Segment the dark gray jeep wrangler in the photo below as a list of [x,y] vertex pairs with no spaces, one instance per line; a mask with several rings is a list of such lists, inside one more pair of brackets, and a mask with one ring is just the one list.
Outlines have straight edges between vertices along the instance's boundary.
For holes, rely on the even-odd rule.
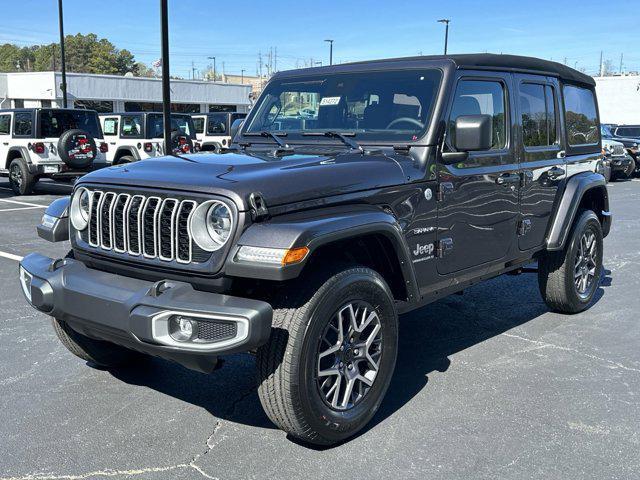
[[540,291],[551,310],[576,314],[591,305],[602,271],[603,240],[612,225],[605,179],[597,170],[601,157],[599,119],[593,79],[563,65],[531,58],[487,54],[393,59],[277,73],[235,136],[234,149],[222,153],[163,157],[100,170],[81,178],[70,199],[59,199],[48,208],[38,233],[51,241],[71,241],[69,256],[58,260],[32,253],[20,263],[20,280],[26,297],[35,308],[52,316],[55,330],[66,347],[80,358],[108,367],[127,367],[141,354],[157,355],[204,372],[213,371],[221,354],[256,352],[260,400],[270,419],[283,430],[307,442],[326,445],[341,441],[361,430],[378,410],[393,374],[398,344],[398,315],[487,279],[537,262]]

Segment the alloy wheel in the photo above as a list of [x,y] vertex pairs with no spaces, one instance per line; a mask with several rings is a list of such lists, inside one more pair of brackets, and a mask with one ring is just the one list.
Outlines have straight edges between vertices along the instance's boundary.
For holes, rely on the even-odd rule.
[[593,285],[595,281],[595,276],[597,269],[597,260],[598,250],[596,236],[593,231],[587,230],[581,235],[574,263],[574,282],[578,295],[583,299],[589,297]]
[[19,188],[22,186],[22,181],[23,181],[21,169],[20,169],[19,165],[15,164],[11,166],[10,171],[10,181]]
[[370,390],[378,374],[382,350],[382,327],[379,315],[372,306],[364,303],[349,303],[338,310],[325,329],[319,341],[317,359],[317,385],[322,399],[332,409],[342,411],[349,410],[361,402]]

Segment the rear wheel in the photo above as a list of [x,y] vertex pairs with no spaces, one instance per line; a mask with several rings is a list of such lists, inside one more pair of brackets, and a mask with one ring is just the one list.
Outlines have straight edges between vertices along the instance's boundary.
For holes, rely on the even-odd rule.
[[131,163],[135,161],[135,157],[134,157],[130,155],[124,155],[117,160],[116,164],[124,164]]
[[74,355],[84,360],[106,368],[118,367],[133,363],[137,359],[143,357],[143,354],[138,353],[123,347],[104,341],[93,339],[83,335],[70,328],[64,321],[52,317],[52,322],[54,330],[62,344]]
[[36,180],[34,176],[29,172],[27,163],[23,158],[19,157],[11,161],[9,169],[9,183],[11,188],[16,195],[27,195],[32,193]]
[[600,221],[593,211],[587,210],[579,213],[566,246],[563,250],[556,252],[548,252],[539,261],[538,275],[540,291],[546,303],[552,310],[563,313],[577,313],[586,309],[591,303],[599,286],[602,270],[603,248],[603,237]]
[[388,287],[379,274],[367,268],[354,267],[342,270],[334,275],[319,275],[307,283],[309,295],[299,294],[299,287],[293,288],[277,302],[274,308],[273,327],[270,341],[258,351],[259,397],[268,416],[278,427],[297,438],[313,444],[328,445],[347,439],[363,428],[375,414],[386,392],[395,366],[398,337],[398,323],[392,295]]

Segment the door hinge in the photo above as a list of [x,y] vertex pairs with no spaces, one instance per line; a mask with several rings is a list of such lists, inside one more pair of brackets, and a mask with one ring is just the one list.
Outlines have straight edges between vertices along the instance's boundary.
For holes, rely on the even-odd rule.
[[454,191],[454,187],[453,183],[449,182],[442,182],[438,184],[437,189],[437,201],[442,201],[444,200],[446,195],[453,192]]
[[523,219],[518,222],[517,232],[518,236],[523,236],[527,234],[531,229],[532,223],[530,219]]
[[438,258],[442,258],[452,251],[454,242],[452,238],[445,238],[437,241],[436,256]]

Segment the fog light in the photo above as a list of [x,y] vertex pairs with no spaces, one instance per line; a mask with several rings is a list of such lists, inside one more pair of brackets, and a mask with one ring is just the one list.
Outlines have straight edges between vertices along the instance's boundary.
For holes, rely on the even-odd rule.
[[197,332],[198,324],[195,320],[185,316],[174,316],[170,318],[169,325],[169,336],[176,341],[185,342],[195,339],[197,336]]
[[20,282],[22,287],[23,292],[29,302],[32,302],[31,287],[32,279],[32,275],[25,270],[21,265],[19,271]]

